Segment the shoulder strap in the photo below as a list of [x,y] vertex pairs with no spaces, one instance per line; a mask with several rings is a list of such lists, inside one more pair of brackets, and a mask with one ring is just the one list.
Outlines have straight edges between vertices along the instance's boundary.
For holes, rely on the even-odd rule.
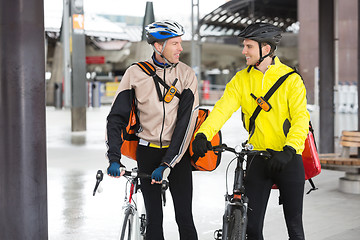
[[[154,77],[153,78],[155,85],[159,98],[160,101],[164,100],[163,99],[163,95],[162,97],[161,91],[158,84],[160,83],[162,86],[168,90],[170,87],[156,74],[156,70],[154,66],[150,63],[146,61],[144,62],[140,62],[134,63],[138,66],[148,75],[152,77]],[[181,96],[181,95],[177,92],[175,94],[180,100]]]
[[157,79],[159,78],[157,74],[156,75],[156,70],[154,66],[148,62],[146,61],[144,62],[137,62],[136,65],[140,67],[145,73],[153,78],[155,85],[156,89],[159,99],[159,101],[162,101],[163,97],[158,83],[161,82]]
[[[286,74],[279,78],[275,84],[271,87],[269,91],[265,94],[264,98],[267,102],[270,98],[274,93],[281,85],[287,78],[290,75],[296,72],[295,70]],[[255,120],[260,112],[262,108],[258,105],[257,107],[250,118],[249,127],[249,133],[252,132],[253,132],[253,128],[254,126]]]
[[279,78],[278,80],[265,95],[264,98],[267,102],[273,94],[281,85],[287,78],[290,75],[296,72],[297,71],[292,71],[288,73]]
[[156,75],[156,70],[154,66],[150,63],[146,61],[144,62],[140,62],[134,63],[138,66],[148,75],[154,77],[152,76]]

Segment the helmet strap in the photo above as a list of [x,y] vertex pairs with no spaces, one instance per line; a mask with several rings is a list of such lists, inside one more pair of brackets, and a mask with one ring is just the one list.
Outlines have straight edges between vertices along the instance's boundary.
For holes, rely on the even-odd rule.
[[258,42],[259,46],[259,49],[260,57],[258,61],[255,65],[255,66],[259,66],[264,59],[269,56],[274,52],[270,50],[270,52],[264,56],[262,56],[262,47],[260,42]]
[[255,66],[259,66],[264,59],[262,56],[262,47],[260,42],[258,42],[259,48],[259,55],[260,57],[258,61],[255,65]]
[[163,52],[167,43],[167,40],[165,40],[161,51],[160,53],[155,47],[154,44],[152,44],[153,50],[163,58],[166,64],[170,65],[171,67],[172,68],[176,66],[176,64],[172,63],[166,59],[166,58],[163,54]]

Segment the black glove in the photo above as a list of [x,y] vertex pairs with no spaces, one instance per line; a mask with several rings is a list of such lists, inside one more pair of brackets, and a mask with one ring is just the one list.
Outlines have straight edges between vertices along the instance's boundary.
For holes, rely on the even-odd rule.
[[269,166],[271,171],[274,172],[281,172],[285,167],[293,158],[296,153],[296,152],[292,147],[286,146],[283,149],[283,151],[276,151],[271,149],[267,149],[267,150],[271,155],[272,156],[269,161]]
[[212,148],[211,142],[207,141],[207,140],[206,136],[202,133],[198,133],[200,134],[197,134],[193,142],[192,143],[192,149],[194,153],[195,158],[202,157],[204,157],[206,152],[209,150],[213,149]]

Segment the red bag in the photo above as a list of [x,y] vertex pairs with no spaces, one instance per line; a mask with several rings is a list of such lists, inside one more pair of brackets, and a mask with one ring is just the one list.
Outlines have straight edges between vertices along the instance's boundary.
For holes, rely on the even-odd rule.
[[320,174],[321,170],[321,166],[314,137],[312,128],[311,123],[310,123],[308,136],[307,137],[305,141],[305,148],[302,154],[303,164],[304,164],[305,176],[305,180],[307,180]]

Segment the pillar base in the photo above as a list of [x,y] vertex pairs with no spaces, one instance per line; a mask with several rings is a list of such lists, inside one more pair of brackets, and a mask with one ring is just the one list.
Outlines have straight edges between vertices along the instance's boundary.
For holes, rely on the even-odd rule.
[[345,177],[340,178],[339,181],[339,188],[341,192],[353,194],[360,194],[360,174],[352,173],[348,173],[348,171],[345,175]]

